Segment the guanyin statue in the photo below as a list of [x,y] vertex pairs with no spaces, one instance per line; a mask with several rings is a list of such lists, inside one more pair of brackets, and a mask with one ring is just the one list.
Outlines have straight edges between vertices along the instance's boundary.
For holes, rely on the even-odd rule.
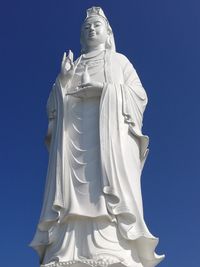
[[73,54],[70,50],[68,55],[64,54],[60,72],[50,93],[47,105],[49,123],[46,143],[49,150],[49,162],[43,206],[40,219],[35,236],[31,245],[38,253],[40,257],[41,267],[73,265],[73,267],[90,266],[102,266],[155,267],[165,256],[158,256],[154,251],[158,241],[149,231],[144,221],[140,179],[144,163],[148,153],[148,137],[141,132],[143,115],[147,102],[147,95],[133,66],[125,56],[116,52],[113,31],[102,9],[98,7],[93,7],[87,10],[87,15],[81,29],[81,56],[73,62]]

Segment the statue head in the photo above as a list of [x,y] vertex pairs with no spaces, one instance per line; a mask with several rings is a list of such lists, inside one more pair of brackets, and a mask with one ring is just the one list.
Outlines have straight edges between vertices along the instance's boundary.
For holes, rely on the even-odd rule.
[[90,50],[94,49],[100,45],[105,46],[105,49],[110,49],[115,50],[115,44],[112,29],[103,11],[100,7],[93,7],[87,10],[87,15],[81,28],[81,37],[80,39],[82,47],[82,52],[83,52],[87,51],[89,47],[91,49]]

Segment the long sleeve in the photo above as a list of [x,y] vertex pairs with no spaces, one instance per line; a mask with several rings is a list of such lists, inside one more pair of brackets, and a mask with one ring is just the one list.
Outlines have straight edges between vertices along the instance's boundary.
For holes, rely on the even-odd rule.
[[47,111],[48,121],[48,126],[47,133],[45,139],[45,143],[48,150],[49,150],[52,137],[52,135],[55,123],[56,115],[56,105],[55,92],[55,85],[54,85],[50,93],[47,103],[47,108],[46,106]]
[[46,106],[47,111],[47,115],[49,120],[54,119],[56,115],[56,102],[54,94],[55,94],[54,91],[54,85],[50,93],[47,103],[47,108]]
[[141,103],[143,108],[144,109],[140,111],[143,112],[147,104],[148,100],[147,95],[138,75],[135,69],[131,63],[130,63],[128,59],[123,70],[124,76],[124,81],[125,85],[127,85],[141,101]]

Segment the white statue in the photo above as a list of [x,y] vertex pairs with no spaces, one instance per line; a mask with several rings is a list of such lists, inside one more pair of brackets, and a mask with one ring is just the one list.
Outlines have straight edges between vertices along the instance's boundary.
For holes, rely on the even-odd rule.
[[87,16],[82,26],[81,33],[82,54],[74,63],[71,50],[68,56],[64,53],[61,70],[50,94],[47,105],[49,124],[46,142],[49,149],[49,162],[43,207],[39,224],[31,246],[39,253],[41,266],[63,266],[68,265],[79,266],[108,266],[155,267],[165,256],[158,256],[154,251],[158,241],[149,231],[144,221],[140,181],[141,173],[148,151],[148,137],[141,133],[143,113],[147,103],[147,97],[139,78],[134,68],[125,56],[116,52],[113,33],[108,21],[100,7],[94,7],[87,10]]

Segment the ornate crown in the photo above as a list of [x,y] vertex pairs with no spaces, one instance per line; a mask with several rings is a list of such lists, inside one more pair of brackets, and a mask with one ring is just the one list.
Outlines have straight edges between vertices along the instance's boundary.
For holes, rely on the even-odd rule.
[[92,16],[97,16],[97,15],[102,17],[107,21],[108,21],[103,11],[100,7],[92,7],[88,9],[87,10],[87,14],[86,19]]

